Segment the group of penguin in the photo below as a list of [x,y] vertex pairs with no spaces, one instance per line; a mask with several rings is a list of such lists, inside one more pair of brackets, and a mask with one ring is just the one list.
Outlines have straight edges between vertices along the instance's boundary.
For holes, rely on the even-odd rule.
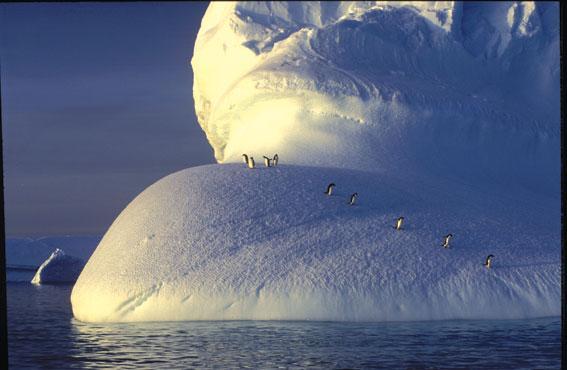
[[[278,162],[278,156],[276,153],[272,159],[263,155],[265,167],[277,166]],[[248,168],[255,168],[254,158],[251,155],[250,157],[246,154],[242,154],[243,160]],[[450,233],[444,237],[444,241],[441,246],[445,248],[449,248],[449,243],[453,235]],[[324,195],[331,196],[334,189],[336,185],[334,183],[330,183],[327,187]],[[491,254],[487,256],[485,261],[483,265],[490,270],[492,258],[495,256]],[[348,205],[354,205],[359,194],[355,192],[349,197]],[[394,229],[401,230],[404,219],[402,216],[397,219]]]
[[[268,158],[270,157],[263,156],[265,166],[268,167],[277,166],[278,162],[278,154],[275,154],[273,158]],[[255,168],[255,162],[253,157],[251,155],[250,157],[246,154],[242,154],[243,159],[244,163],[249,167],[247,168]]]
[[[444,241],[441,246],[445,248],[449,248],[449,243],[453,235],[450,233],[444,237]],[[336,185],[334,183],[330,183],[327,187],[324,194],[331,197],[333,190]],[[486,257],[486,259],[483,265],[489,269],[491,268],[492,258],[495,256],[491,254]],[[394,229],[401,230],[404,219],[404,217],[402,216],[397,219]],[[350,196],[349,205],[354,205],[358,193],[355,192]]]

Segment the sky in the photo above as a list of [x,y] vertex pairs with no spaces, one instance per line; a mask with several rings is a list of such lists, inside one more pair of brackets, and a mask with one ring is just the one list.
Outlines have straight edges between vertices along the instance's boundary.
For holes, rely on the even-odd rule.
[[192,95],[193,77],[190,62],[197,33],[208,2],[178,2],[172,3],[127,2],[121,3],[44,3],[0,4],[0,57],[6,233],[8,237],[62,235],[103,235],[120,212],[142,191],[160,178],[182,169],[214,162],[213,152],[197,122]]

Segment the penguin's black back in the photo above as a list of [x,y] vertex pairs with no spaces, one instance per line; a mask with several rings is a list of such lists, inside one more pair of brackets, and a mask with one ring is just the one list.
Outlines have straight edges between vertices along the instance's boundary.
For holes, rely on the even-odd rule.
[[325,194],[329,194],[330,191],[332,187],[336,186],[335,185],[334,183],[330,183],[327,187],[326,192],[325,190]]

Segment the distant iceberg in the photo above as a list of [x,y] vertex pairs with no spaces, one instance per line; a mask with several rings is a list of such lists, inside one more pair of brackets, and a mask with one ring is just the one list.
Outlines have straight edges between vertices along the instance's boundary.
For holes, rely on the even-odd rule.
[[49,258],[55,248],[59,248],[64,250],[66,255],[77,257],[85,261],[88,259],[100,241],[101,237],[97,236],[48,236],[50,237],[30,238],[6,238],[6,263],[7,271],[6,278],[8,282],[29,282],[35,274],[39,265],[40,265]]
[[52,254],[39,268],[31,281],[31,283],[39,285],[39,284],[60,283],[72,283],[76,281],[82,270],[85,264],[83,260],[74,256],[66,255],[64,251],[58,248]]

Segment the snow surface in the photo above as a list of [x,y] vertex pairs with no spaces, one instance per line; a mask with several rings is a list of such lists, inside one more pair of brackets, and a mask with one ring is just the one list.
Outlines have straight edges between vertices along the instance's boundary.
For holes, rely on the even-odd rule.
[[82,259],[68,255],[61,249],[57,248],[51,255],[39,268],[31,281],[31,283],[39,285],[39,284],[60,283],[71,283],[75,282],[84,267],[85,263]]
[[[151,186],[130,203],[114,222],[91,257],[73,288],[71,299],[74,315],[78,320],[98,322],[117,321],[252,319],[345,320],[414,320],[472,318],[499,319],[560,315],[560,204],[542,197],[522,198],[493,196],[470,186],[440,179],[423,177],[419,179],[386,173],[289,165],[248,169],[243,163],[195,167],[169,175]],[[449,249],[442,248],[443,236],[450,232],[454,235]],[[394,230],[395,220],[402,215],[406,218],[402,231]],[[329,181],[337,185],[332,197],[323,194]],[[482,265],[488,254],[495,255],[490,271]],[[346,205],[352,192],[360,193],[355,206]]]
[[[557,3],[391,2],[212,2],[202,21],[193,56],[195,110],[220,164],[193,168],[172,174],[146,189],[118,216],[87,263],[71,294],[74,317],[86,321],[245,319],[350,320],[502,319],[560,315],[560,198],[559,13]],[[260,158],[279,154],[279,166],[263,168]],[[256,158],[257,169],[247,169],[241,160],[243,152]],[[404,229],[396,232],[393,226],[398,216],[405,216]],[[338,185],[330,198],[322,194],[330,181]],[[443,235],[452,233],[451,248],[442,249]],[[488,254],[495,256],[491,270],[482,266]],[[358,191],[357,205],[347,206],[348,197]]]

